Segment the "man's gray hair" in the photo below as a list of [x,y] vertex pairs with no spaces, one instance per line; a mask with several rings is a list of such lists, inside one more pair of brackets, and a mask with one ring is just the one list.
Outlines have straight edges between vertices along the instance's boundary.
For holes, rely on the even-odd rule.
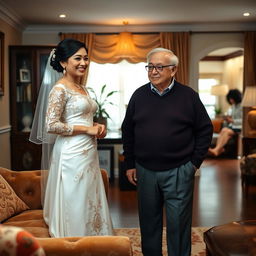
[[155,48],[151,50],[147,55],[147,61],[149,64],[149,61],[152,55],[159,52],[165,52],[170,54],[171,60],[172,63],[169,64],[175,64],[173,65],[178,66],[179,62],[179,60],[177,56],[170,50],[165,48]]

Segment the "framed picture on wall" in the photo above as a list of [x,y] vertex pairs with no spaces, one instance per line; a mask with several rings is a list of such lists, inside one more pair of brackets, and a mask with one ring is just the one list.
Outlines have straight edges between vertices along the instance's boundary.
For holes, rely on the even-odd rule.
[[0,32],[0,96],[3,96],[4,94],[4,33]]
[[108,172],[109,180],[112,181],[114,180],[114,150],[113,146],[99,146],[98,148],[99,158],[100,168],[104,169]]
[[30,82],[31,80],[30,75],[30,71],[27,69],[20,69],[20,82]]

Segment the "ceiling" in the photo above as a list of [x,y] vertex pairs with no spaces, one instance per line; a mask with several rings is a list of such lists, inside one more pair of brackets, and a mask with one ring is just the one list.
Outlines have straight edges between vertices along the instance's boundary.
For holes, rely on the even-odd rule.
[[210,56],[226,56],[230,55],[235,52],[242,51],[243,51],[243,49],[238,47],[225,47],[227,48],[222,48],[211,52],[207,55]]
[[[33,25],[118,25],[122,25],[124,21],[128,21],[129,25],[176,24],[194,24],[217,23],[245,23],[256,22],[256,0],[170,0],[77,0],[0,0],[0,10],[11,14],[13,18],[18,19],[25,27]],[[64,13],[68,16],[64,19],[61,19],[57,16]],[[247,17],[242,16],[244,12],[249,12],[251,15]]]
[[[19,26],[23,33],[42,31],[42,25],[45,32],[56,30],[64,32],[116,32],[127,30],[133,32],[180,31],[194,31],[199,29],[206,31],[216,30],[220,31],[224,30],[228,31],[235,30],[256,30],[256,0],[170,0],[72,0],[0,0],[0,19],[3,15]],[[224,56],[241,49],[237,48],[226,48],[219,51],[210,53],[209,55],[220,56]],[[66,14],[66,19],[60,19],[58,14]],[[250,16],[246,17],[242,16],[244,12],[249,12]],[[128,26],[123,24],[124,21],[128,22]],[[228,26],[232,25],[231,30]]]

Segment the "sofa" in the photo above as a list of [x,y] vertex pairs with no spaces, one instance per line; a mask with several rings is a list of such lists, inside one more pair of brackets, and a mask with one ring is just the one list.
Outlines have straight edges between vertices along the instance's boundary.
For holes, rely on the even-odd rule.
[[[0,167],[0,223],[4,225],[20,227],[27,231],[35,237],[48,256],[70,256],[87,255],[93,256],[110,255],[131,256],[132,252],[131,243],[128,237],[122,236],[94,236],[78,237],[50,238],[48,231],[48,227],[44,221],[43,216],[43,212],[41,202],[41,190],[40,188],[41,170],[24,171],[14,171]],[[106,192],[107,193],[109,187],[107,171],[101,170],[102,175]]]
[[[240,139],[238,134],[237,134],[231,138],[225,146],[224,149],[225,149],[223,153],[219,156],[217,157],[224,158],[231,158],[235,159],[238,157],[239,153],[239,139]],[[211,146],[209,147],[214,148],[216,145],[217,139],[221,130],[223,127],[224,119],[220,118],[215,118],[217,119],[212,119],[213,130],[213,134],[211,144]],[[208,155],[208,157],[213,157],[210,155]]]

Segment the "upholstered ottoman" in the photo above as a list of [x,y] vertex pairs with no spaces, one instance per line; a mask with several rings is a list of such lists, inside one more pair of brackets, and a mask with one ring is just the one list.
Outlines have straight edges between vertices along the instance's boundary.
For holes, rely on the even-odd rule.
[[256,220],[246,220],[244,221],[234,222],[223,225],[213,227],[204,233],[204,241],[206,245],[206,255],[209,256],[256,256]]

